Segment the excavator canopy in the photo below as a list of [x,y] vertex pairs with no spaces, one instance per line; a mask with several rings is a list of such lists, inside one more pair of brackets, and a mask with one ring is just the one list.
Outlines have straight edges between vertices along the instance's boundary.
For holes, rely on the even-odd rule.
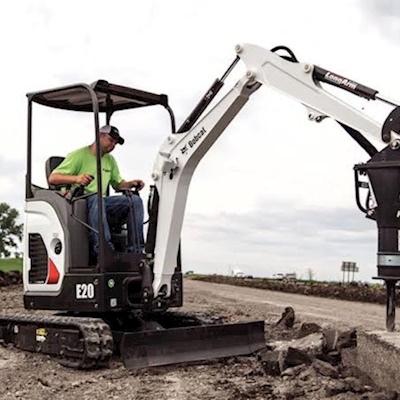
[[164,94],[156,94],[132,88],[110,83],[104,80],[98,80],[90,85],[84,84],[73,85],[44,91],[28,93],[27,97],[32,101],[48,107],[74,111],[93,112],[93,100],[92,93],[94,92],[98,101],[99,112],[104,112],[112,114],[115,111],[123,110],[154,105],[161,105],[168,108],[168,96]]

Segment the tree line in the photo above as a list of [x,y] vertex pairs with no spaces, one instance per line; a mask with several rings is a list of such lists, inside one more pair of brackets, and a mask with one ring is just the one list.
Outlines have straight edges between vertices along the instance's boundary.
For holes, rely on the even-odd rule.
[[23,224],[18,224],[19,211],[13,208],[7,203],[1,202],[0,205],[0,258],[6,258],[10,257],[12,251],[18,248],[18,244],[22,241],[23,228]]

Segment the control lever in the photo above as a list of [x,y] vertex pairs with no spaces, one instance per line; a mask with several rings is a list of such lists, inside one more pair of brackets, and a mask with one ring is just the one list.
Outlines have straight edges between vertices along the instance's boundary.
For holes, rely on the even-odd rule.
[[[85,190],[85,186],[83,185],[81,185],[77,187],[72,191],[68,191],[64,196],[64,198],[70,202],[75,198],[83,195]],[[92,175],[90,175],[92,181],[96,178]]]
[[[80,187],[75,188],[73,192],[72,191],[71,199],[73,198],[82,196],[84,194],[85,186],[83,185],[78,186]],[[96,178],[92,175],[90,175],[92,181]]]

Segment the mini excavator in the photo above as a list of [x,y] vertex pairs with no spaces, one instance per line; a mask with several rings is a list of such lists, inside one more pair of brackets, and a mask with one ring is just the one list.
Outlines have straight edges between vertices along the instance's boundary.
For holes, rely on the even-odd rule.
[[[152,93],[99,80],[91,84],[76,84],[28,94],[28,118],[25,220],[24,231],[24,305],[27,310],[49,310],[53,313],[28,312],[0,315],[0,338],[3,343],[10,343],[23,350],[50,354],[64,365],[75,368],[90,368],[107,365],[113,353],[119,354],[126,368],[137,368],[250,354],[265,347],[264,321],[251,321],[235,323],[218,323],[171,310],[183,305],[183,284],[180,251],[180,238],[190,181],[197,165],[253,94],[263,85],[278,90],[305,105],[308,120],[318,123],[330,116],[371,156],[370,161],[354,166],[357,206],[378,225],[378,278],[385,281],[387,288],[387,330],[394,330],[394,306],[395,286],[400,277],[400,256],[398,238],[400,223],[400,106],[375,90],[315,65],[300,62],[289,48],[282,45],[269,50],[249,44],[235,46],[236,57],[221,78],[217,78],[178,130],[175,126],[175,119],[166,95]],[[126,234],[125,230],[112,232],[113,249],[105,242],[102,206],[101,155],[99,149],[99,113],[104,114],[108,125],[114,113],[149,106],[163,106],[170,115],[171,130],[158,152],[151,176],[154,183],[151,187],[148,204],[149,222],[144,253],[128,253],[126,249]],[[97,230],[88,225],[85,194],[76,193],[66,198],[57,186],[39,187],[32,182],[33,103],[58,109],[93,114],[95,140],[97,144],[97,180],[99,212]],[[394,108],[381,125],[326,90],[324,85],[332,85],[368,100],[379,100]],[[240,60],[245,64],[246,73],[223,98],[206,113],[208,107],[223,86],[225,80]],[[99,237],[99,256],[96,263],[90,262],[88,234],[91,228]],[[46,176],[62,161],[63,157],[50,157],[46,163]],[[386,146],[379,152],[364,135],[380,140]]]

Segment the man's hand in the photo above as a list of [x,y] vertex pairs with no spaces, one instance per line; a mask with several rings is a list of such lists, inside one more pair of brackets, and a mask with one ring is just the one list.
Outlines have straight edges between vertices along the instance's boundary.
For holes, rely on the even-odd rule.
[[130,188],[134,188],[140,191],[145,185],[145,184],[142,180],[138,179],[130,181],[128,183],[130,187]]
[[117,188],[114,189],[118,190],[129,190],[133,188],[140,190],[145,186],[145,184],[142,180],[136,179],[137,180],[128,181],[124,181],[126,180],[121,181]]
[[76,176],[76,183],[80,185],[85,186],[89,185],[93,180],[94,178],[92,175],[84,173],[85,174],[80,174]]

